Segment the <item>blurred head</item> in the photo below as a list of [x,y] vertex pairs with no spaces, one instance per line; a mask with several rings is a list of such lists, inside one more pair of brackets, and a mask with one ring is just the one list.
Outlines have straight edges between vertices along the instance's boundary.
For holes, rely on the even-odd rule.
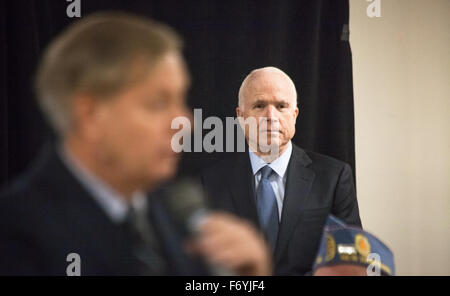
[[312,268],[314,276],[331,276],[340,275],[344,276],[383,275],[395,275],[395,265],[392,251],[380,240],[372,234],[358,227],[346,224],[340,219],[332,215],[329,215],[323,229],[322,237],[319,246],[315,261]]
[[277,148],[278,152],[277,156],[285,150],[289,141],[291,140],[295,133],[295,125],[299,110],[297,106],[297,95],[294,83],[283,71],[273,67],[265,67],[251,72],[244,80],[239,91],[239,102],[236,111],[238,116],[244,119],[255,118],[257,126],[257,133],[250,133],[248,127],[244,128],[246,139],[250,147],[255,147],[257,154],[265,154],[260,148],[265,144]]
[[177,166],[177,155],[172,152],[170,141],[175,131],[171,129],[171,120],[178,116],[189,116],[185,104],[185,97],[189,82],[188,74],[181,53],[181,42],[178,36],[169,28],[159,23],[120,13],[103,13],[90,16],[76,23],[64,32],[52,43],[46,51],[36,77],[36,88],[40,105],[63,141],[76,152],[83,162],[92,170],[108,181],[127,188],[125,191],[150,186],[173,176]]

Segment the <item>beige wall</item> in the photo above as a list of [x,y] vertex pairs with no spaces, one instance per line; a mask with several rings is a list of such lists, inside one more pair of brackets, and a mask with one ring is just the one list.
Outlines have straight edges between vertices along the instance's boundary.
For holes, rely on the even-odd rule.
[[350,0],[350,39],[352,50],[355,99],[356,163],[358,197],[364,227],[378,236],[388,244],[394,252],[398,275],[450,275],[450,53],[450,0],[381,0],[381,18],[369,18],[366,14],[366,8],[371,3],[364,0]]

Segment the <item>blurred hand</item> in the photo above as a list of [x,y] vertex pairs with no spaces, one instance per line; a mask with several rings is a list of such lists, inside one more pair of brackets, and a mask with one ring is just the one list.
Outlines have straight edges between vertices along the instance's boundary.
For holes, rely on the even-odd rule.
[[210,263],[223,267],[240,275],[255,276],[271,275],[272,271],[272,258],[271,253],[262,236],[249,222],[231,215],[224,213],[216,212],[208,216],[205,222],[200,225],[199,236],[188,244],[188,251],[203,256]]

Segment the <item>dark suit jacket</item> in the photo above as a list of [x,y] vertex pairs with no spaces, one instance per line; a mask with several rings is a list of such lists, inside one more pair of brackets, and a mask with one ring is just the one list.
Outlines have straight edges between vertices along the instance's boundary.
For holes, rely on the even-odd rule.
[[[298,275],[310,272],[317,252],[322,233],[322,229],[329,214],[333,214],[349,224],[361,226],[357,201],[351,168],[345,163],[329,157],[315,153],[306,151],[294,145],[287,170],[287,177],[279,235],[274,255],[275,267],[275,275]],[[256,226],[259,227],[256,205],[255,185],[248,153],[235,154],[231,159],[226,159],[207,169],[202,172],[202,183],[215,208],[227,211],[249,220]]]
[[[81,275],[135,275],[139,273],[137,258],[132,255],[129,233],[112,221],[64,165],[53,147],[47,147],[29,171],[0,196],[0,275],[66,275],[66,269],[70,262],[66,262],[66,258],[69,253],[78,253],[81,258]],[[202,264],[186,255],[182,248],[180,233],[165,209],[160,196],[155,195],[150,200],[152,220],[157,231],[157,238],[163,250],[164,258],[169,267],[168,275],[189,275],[206,274]]]

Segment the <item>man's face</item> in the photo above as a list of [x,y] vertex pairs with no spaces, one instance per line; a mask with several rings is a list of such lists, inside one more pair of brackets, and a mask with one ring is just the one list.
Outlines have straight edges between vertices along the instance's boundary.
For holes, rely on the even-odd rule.
[[295,125],[297,116],[299,111],[296,105],[296,97],[295,90],[286,77],[280,73],[272,72],[260,73],[248,82],[243,92],[243,100],[237,110],[237,116],[246,119],[250,117],[255,117],[257,124],[257,138],[250,132],[246,128],[246,139],[250,146],[254,146],[255,144],[262,145],[266,143],[271,146],[277,146],[279,153],[283,152],[288,143],[295,133]]
[[175,174],[179,157],[171,148],[171,139],[176,130],[171,129],[172,119],[178,116],[191,117],[185,105],[185,98],[188,85],[188,77],[181,55],[172,51],[160,59],[146,78],[125,90],[113,98],[103,103],[99,103],[97,119],[95,123],[97,151],[98,160],[122,176],[126,177],[141,185],[151,186],[171,177]]

